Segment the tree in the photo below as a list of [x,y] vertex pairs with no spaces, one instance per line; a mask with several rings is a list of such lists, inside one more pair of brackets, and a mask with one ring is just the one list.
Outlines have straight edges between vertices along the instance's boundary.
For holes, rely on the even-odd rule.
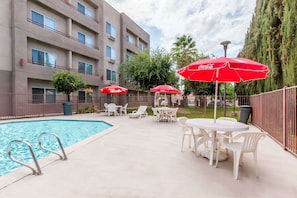
[[[195,42],[190,35],[182,35],[181,37],[177,37],[177,41],[172,44],[175,46],[171,49],[172,59],[176,62],[177,68],[180,68],[190,64],[191,63],[202,58],[208,57],[202,54],[198,54],[196,47],[196,43]],[[201,95],[210,94],[214,93],[214,84],[212,83],[196,82],[185,80],[183,81],[184,87],[184,94],[186,95],[192,92],[196,95]]]
[[67,101],[70,102],[70,94],[75,91],[79,90],[81,88],[85,88],[87,84],[83,81],[81,80],[81,76],[78,74],[73,73],[68,71],[62,71],[55,73],[55,74],[53,78],[53,84],[57,91],[57,92],[61,92],[67,95]]
[[147,51],[140,53],[136,55],[132,58],[122,63],[119,68],[119,74],[125,76],[129,82],[133,84],[139,88],[144,90],[148,90],[151,88],[160,84],[169,84],[174,86],[177,84],[178,80],[172,67],[173,64],[171,58],[170,54],[164,49],[156,48],[158,49],[152,50],[151,54]]
[[262,0],[256,2],[255,14],[254,14],[249,28],[245,38],[245,42],[242,50],[239,54],[239,56],[255,60],[269,66],[269,77],[264,80],[260,80],[243,83],[240,83],[240,93],[246,92],[248,94],[254,94],[279,89],[285,86],[294,86],[297,82],[297,69],[296,65],[297,57],[297,39],[296,35],[297,31],[296,25],[297,21],[297,7],[296,0]]
[[197,60],[198,56],[198,55],[195,42],[190,35],[182,35],[181,37],[177,37],[177,40],[174,44],[173,42],[174,47],[171,50],[172,57],[175,62],[176,62],[177,68],[180,68],[187,65],[196,60]]

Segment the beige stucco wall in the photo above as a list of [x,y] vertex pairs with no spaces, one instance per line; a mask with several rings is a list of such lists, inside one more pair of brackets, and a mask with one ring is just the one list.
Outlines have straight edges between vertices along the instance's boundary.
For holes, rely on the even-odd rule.
[[[67,68],[67,52],[63,49],[47,44],[42,42],[31,39],[28,39],[27,47],[28,59],[32,59],[32,49],[35,49],[41,51],[50,53],[55,55],[56,57],[56,66],[60,68]],[[39,66],[37,65],[36,65],[37,67]]]
[[[121,51],[120,22],[120,13],[112,7],[107,3],[105,3],[104,6],[104,44],[105,42],[104,49],[104,70],[102,71],[105,77],[104,78],[104,84],[109,85],[107,84],[111,84],[111,82],[106,80],[106,69],[110,69],[111,70],[116,71],[117,75],[116,82],[117,84],[119,82],[118,73],[117,71],[119,66],[121,62]],[[115,49],[116,51],[116,58],[115,63],[109,63],[109,59],[106,56],[106,47],[107,45]],[[106,32],[106,22],[108,22],[116,28],[116,36],[115,40],[111,40]]]
[[58,30],[58,31],[66,34],[67,32],[67,21],[65,17],[61,15],[60,15],[56,12],[50,8],[46,7],[43,7],[38,4],[34,3],[33,3],[30,1],[28,1],[27,12],[27,18],[32,19],[31,12],[32,11],[38,12],[38,13],[43,15],[44,16],[50,17],[52,19],[56,21],[56,30]]
[[12,63],[11,44],[12,40],[11,33],[11,0],[1,0],[0,7],[1,12],[0,13],[0,36],[1,34],[0,41],[1,45],[0,46],[0,71],[2,70],[7,71],[11,71],[12,69]]

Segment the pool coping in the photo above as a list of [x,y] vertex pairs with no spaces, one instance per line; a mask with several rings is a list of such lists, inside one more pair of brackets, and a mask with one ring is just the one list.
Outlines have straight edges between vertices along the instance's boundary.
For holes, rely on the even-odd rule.
[[[60,118],[44,117],[40,118],[29,118],[13,120],[6,120],[0,121],[0,123],[15,122],[27,121],[48,120],[70,120],[97,121],[101,121],[109,124],[113,126],[97,134],[91,136],[87,138],[68,147],[64,148],[64,150],[67,156],[71,155],[74,152],[83,146],[85,146],[109,134],[119,128],[119,126],[109,121],[89,119],[79,118]],[[2,176],[0,176],[0,190],[28,176],[29,176],[33,175],[32,171],[28,168],[23,166],[13,171]],[[51,154],[39,160],[38,159],[38,163],[42,173],[42,169],[47,166],[57,162],[62,161],[55,154]],[[33,162],[29,164],[30,166],[35,168],[35,166],[34,162]],[[36,175],[38,178],[38,176],[42,176],[42,174],[40,175]]]

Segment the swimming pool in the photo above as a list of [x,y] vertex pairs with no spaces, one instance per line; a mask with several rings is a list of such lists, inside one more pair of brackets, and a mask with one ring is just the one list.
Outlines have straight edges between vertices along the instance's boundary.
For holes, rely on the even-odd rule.
[[[15,140],[22,140],[26,141],[31,144],[37,159],[40,159],[50,154],[48,151],[41,149],[38,143],[38,139],[40,134],[44,132],[48,132],[55,133],[60,139],[64,148],[74,144],[91,136],[101,132],[111,127],[111,125],[103,121],[72,120],[59,120],[55,119],[51,120],[46,120],[24,121],[12,122],[0,123],[0,176],[4,175],[22,166],[9,158],[7,148],[10,141]],[[11,151],[14,157],[19,160],[29,163],[33,161],[32,157],[29,151],[29,149],[22,144],[15,143],[11,145]],[[43,136],[42,139],[43,145],[50,149],[55,151],[60,150],[57,140],[52,136]]]

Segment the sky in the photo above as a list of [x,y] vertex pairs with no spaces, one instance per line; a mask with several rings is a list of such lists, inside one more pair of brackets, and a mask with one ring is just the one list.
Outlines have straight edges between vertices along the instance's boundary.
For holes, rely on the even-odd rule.
[[163,48],[170,51],[178,37],[185,34],[191,36],[194,40],[199,53],[216,57],[224,56],[224,51],[223,47],[220,43],[227,40],[232,42],[228,45],[227,52],[227,57],[236,57],[242,48],[244,43],[245,36],[249,27],[256,4],[256,0],[104,0],[118,11],[126,14],[150,35],[150,49]]

